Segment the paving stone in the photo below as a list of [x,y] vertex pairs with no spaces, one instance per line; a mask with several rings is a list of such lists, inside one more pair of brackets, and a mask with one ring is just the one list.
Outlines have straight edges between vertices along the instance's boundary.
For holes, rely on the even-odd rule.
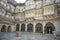
[[0,33],[0,40],[58,40],[53,38],[55,37],[51,34],[41,35],[43,34],[37,33],[32,33],[26,32],[22,32],[21,37],[16,37],[16,33]]

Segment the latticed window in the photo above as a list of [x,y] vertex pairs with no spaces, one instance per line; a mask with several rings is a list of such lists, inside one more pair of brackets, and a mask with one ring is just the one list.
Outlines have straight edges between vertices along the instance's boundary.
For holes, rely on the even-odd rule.
[[47,10],[47,12],[50,12],[50,6]]

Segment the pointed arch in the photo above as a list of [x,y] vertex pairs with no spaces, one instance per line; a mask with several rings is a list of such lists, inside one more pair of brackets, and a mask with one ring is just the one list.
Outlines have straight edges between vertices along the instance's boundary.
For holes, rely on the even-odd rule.
[[16,31],[19,31],[19,24],[17,24],[16,27]]
[[42,33],[43,29],[43,25],[41,23],[37,23],[35,27],[35,31],[38,32]]
[[6,32],[6,25],[2,25],[1,32]]
[[27,26],[27,31],[29,32],[33,32],[33,24],[29,23]]
[[45,28],[45,32],[49,34],[52,34],[55,29],[55,27],[53,23],[49,22],[47,24],[46,22]]
[[25,30],[25,24],[22,24],[21,27],[21,31],[24,32]]
[[11,32],[11,26],[8,26],[7,32]]

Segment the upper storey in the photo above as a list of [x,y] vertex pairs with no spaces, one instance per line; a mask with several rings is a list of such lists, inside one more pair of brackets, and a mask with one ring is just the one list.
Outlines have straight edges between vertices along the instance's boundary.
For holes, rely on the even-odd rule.
[[43,6],[51,4],[54,4],[55,2],[55,0],[43,0]]
[[6,10],[7,11],[11,13],[14,13],[15,7],[11,4],[6,1],[2,1],[4,0],[0,1],[0,6]]
[[14,13],[15,7],[7,2],[7,0],[0,0],[0,16],[4,17],[2,18],[7,18],[7,20],[10,19],[14,19],[14,17],[12,13]]
[[21,3],[19,4],[15,3],[17,2],[13,0],[1,0],[0,2],[0,6],[1,6],[8,11],[12,13],[17,13],[29,10],[34,9],[38,9],[42,7],[44,7],[48,5],[52,5],[53,3],[53,6],[56,2],[57,4],[60,3],[60,0],[26,0],[26,2],[22,4]]
[[[22,5],[21,6],[17,5],[17,6],[19,6],[20,8],[18,9],[18,10],[23,12],[23,9],[25,12],[26,10],[31,10],[31,9],[38,9],[42,7],[45,7],[49,5],[54,5],[54,4],[57,4],[60,3],[60,0],[28,0],[24,3],[24,8],[22,8],[22,10],[21,10],[21,7],[23,7]],[[16,10],[16,11],[18,11]],[[19,9],[20,9],[20,10]]]

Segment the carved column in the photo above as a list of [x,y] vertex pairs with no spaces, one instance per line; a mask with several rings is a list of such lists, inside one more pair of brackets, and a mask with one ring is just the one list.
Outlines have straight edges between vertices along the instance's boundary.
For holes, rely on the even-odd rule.
[[27,24],[25,24],[25,32],[27,32]]
[[45,32],[45,23],[43,23],[43,35]]
[[33,31],[34,33],[35,31],[35,24],[34,22]]
[[21,33],[21,25],[20,23],[19,30]]

